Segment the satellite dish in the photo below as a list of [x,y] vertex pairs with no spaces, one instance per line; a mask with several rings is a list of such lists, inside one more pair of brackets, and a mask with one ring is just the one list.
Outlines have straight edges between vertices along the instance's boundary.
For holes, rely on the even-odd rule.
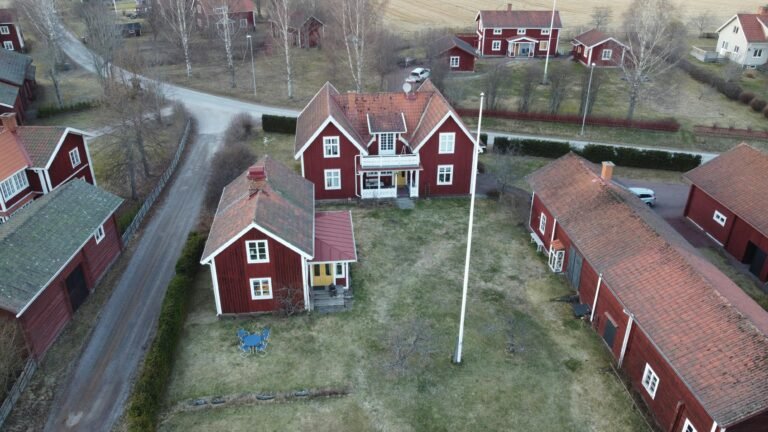
[[408,92],[409,94],[412,89],[412,85],[411,84],[406,82],[407,83],[404,83],[402,87],[403,91],[407,94]]

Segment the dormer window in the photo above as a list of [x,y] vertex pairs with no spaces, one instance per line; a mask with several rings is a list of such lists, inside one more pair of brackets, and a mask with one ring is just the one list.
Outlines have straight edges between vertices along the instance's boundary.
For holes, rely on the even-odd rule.
[[391,133],[383,133],[379,135],[379,154],[395,154],[395,135],[397,134]]

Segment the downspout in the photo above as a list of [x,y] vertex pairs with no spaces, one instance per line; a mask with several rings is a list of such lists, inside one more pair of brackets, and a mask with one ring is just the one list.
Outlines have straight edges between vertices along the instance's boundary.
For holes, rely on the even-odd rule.
[[628,315],[629,318],[627,326],[618,362],[618,367],[621,368],[627,347],[634,320],[634,315],[626,310],[623,311]]
[[595,296],[593,302],[592,309],[590,315],[590,322],[593,322],[594,318],[595,311],[597,303],[601,285],[602,279],[602,272],[601,274],[600,272],[599,277],[597,284]]
[[532,194],[531,201],[531,207],[529,213],[529,218],[528,225],[531,230],[533,230],[533,228],[531,224],[532,222],[532,215],[534,202],[535,196],[535,190]]

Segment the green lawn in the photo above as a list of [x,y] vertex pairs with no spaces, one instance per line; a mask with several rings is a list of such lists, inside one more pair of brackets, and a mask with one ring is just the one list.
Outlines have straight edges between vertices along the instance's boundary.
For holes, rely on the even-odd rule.
[[[168,394],[162,430],[325,430],[344,431],[387,430],[410,431],[443,430],[525,430],[620,431],[646,430],[642,419],[632,408],[630,398],[616,377],[605,371],[610,359],[599,337],[580,321],[573,319],[567,305],[550,299],[571,293],[561,278],[552,275],[506,207],[494,201],[478,200],[463,366],[454,366],[449,361],[456,339],[468,200],[420,200],[415,211],[404,211],[382,206],[352,209],[360,262],[351,267],[355,303],[351,311],[332,315],[306,315],[284,318],[266,316],[250,319],[216,320],[209,273],[203,272],[193,288],[193,307],[185,327]],[[301,389],[342,388],[350,390],[348,397],[287,404],[233,406],[197,412],[184,409],[189,399],[208,396],[290,391]],[[242,326],[250,330],[267,325],[274,331],[266,357],[242,357],[237,351],[235,331]],[[406,369],[393,369],[393,339],[410,343],[418,332],[428,342],[416,344],[422,356],[408,357]],[[515,354],[507,353],[512,341]]]

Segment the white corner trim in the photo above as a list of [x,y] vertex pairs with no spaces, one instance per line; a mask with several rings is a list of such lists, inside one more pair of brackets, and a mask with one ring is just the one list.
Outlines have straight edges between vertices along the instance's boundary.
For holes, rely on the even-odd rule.
[[58,153],[61,147],[67,136],[71,133],[77,134],[82,136],[84,145],[86,145],[85,141],[85,137],[91,137],[92,135],[88,133],[78,129],[67,127],[62,134],[60,138],[44,168],[47,170],[49,170],[52,164],[53,160]]
[[590,318],[590,322],[594,322],[594,317],[597,304],[601,285],[602,285],[602,273],[600,273],[596,288],[595,296],[593,300],[592,311],[591,309]]
[[217,316],[222,316],[222,310],[220,296],[217,273],[216,269],[215,260],[211,260],[208,264],[210,266],[213,283],[213,287]]
[[332,124],[341,131],[343,135],[365,155],[369,155],[367,151],[357,140],[352,137],[350,133],[337,122],[332,116],[328,116],[326,120],[320,125],[314,133],[302,146],[294,156],[294,159],[299,159],[301,156],[312,143],[329,124]]
[[453,118],[454,120],[476,148],[479,147],[475,139],[472,135],[466,128],[462,120],[455,115],[451,109],[445,115],[436,125],[425,137],[416,147],[412,152],[417,153],[442,125],[446,122],[448,118]]

